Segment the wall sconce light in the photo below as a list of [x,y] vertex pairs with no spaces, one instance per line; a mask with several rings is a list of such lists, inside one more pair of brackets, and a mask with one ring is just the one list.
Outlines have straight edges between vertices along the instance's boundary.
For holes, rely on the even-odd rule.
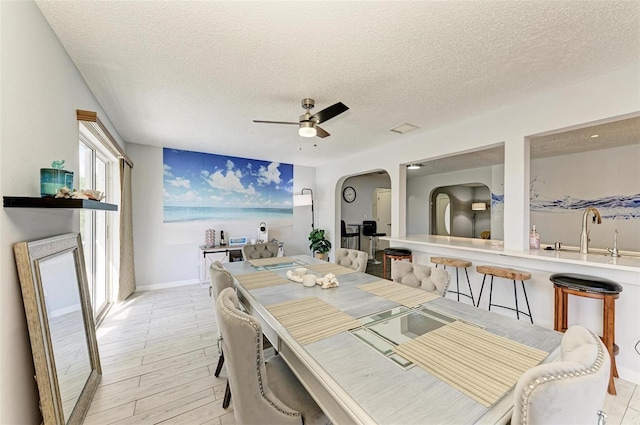
[[421,164],[412,163],[414,164],[409,164],[407,167],[407,169],[411,170],[415,170],[421,168]]
[[[293,207],[302,206],[311,206],[312,221],[311,225],[313,230],[315,228],[314,223],[314,207],[313,194],[312,189],[308,188],[304,188],[301,190],[301,194],[297,195],[293,195]],[[305,194],[305,190],[309,192],[308,194]]]
[[484,211],[487,209],[486,205],[487,204],[483,202],[480,202],[476,203],[472,203],[472,208],[470,208],[474,211]]

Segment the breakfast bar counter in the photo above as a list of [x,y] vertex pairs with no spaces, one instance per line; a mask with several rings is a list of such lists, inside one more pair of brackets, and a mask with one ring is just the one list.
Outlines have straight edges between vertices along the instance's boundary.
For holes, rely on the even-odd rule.
[[[640,303],[640,254],[622,251],[620,257],[612,257],[607,251],[591,248],[589,254],[580,254],[577,248],[565,247],[558,251],[541,249],[517,251],[505,249],[501,241],[430,235],[413,235],[404,237],[380,237],[389,242],[391,247],[400,247],[412,250],[415,262],[434,266],[430,262],[431,256],[447,256],[472,261],[474,265],[468,269],[474,295],[479,294],[483,276],[475,271],[475,266],[484,265],[525,270],[532,274],[532,279],[526,282],[527,292],[535,323],[553,330],[554,308],[554,288],[548,277],[554,273],[573,273],[605,278],[620,283],[624,289],[616,303],[616,343],[620,349],[616,361],[621,378],[640,384],[640,356],[637,351],[640,338],[640,313],[637,308]],[[580,324],[597,332],[602,332],[602,302],[590,299],[571,299],[569,324]],[[494,300],[503,305],[513,304],[513,289],[505,282],[495,282],[493,294]],[[511,317],[515,314],[509,310],[498,309],[494,311]],[[487,308],[487,298],[484,293],[480,308]],[[453,286],[455,284],[455,271],[451,269]]]

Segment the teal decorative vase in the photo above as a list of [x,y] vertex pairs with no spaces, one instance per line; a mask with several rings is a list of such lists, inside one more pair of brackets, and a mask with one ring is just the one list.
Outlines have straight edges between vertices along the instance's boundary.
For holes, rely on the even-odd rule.
[[71,190],[73,187],[73,183],[74,173],[63,169],[49,168],[40,168],[41,195],[42,197],[51,196],[55,196],[62,187],[66,186]]

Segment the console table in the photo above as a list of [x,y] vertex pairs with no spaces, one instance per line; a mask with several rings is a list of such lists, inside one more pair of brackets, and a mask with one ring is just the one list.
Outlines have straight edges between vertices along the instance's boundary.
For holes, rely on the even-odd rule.
[[242,261],[242,245],[218,245],[211,247],[207,247],[203,245],[199,247],[200,251],[199,262],[199,278],[200,284],[205,286],[209,284],[209,280],[208,269],[214,261],[219,261],[223,263],[234,261]]

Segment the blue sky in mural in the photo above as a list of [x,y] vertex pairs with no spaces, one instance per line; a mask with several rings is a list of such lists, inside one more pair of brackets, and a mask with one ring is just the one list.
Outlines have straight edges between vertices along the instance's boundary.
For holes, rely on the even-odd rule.
[[263,215],[267,210],[279,217],[292,217],[293,165],[273,162],[164,148],[163,152],[164,174],[163,180],[164,194],[164,222],[212,219],[250,219]]

